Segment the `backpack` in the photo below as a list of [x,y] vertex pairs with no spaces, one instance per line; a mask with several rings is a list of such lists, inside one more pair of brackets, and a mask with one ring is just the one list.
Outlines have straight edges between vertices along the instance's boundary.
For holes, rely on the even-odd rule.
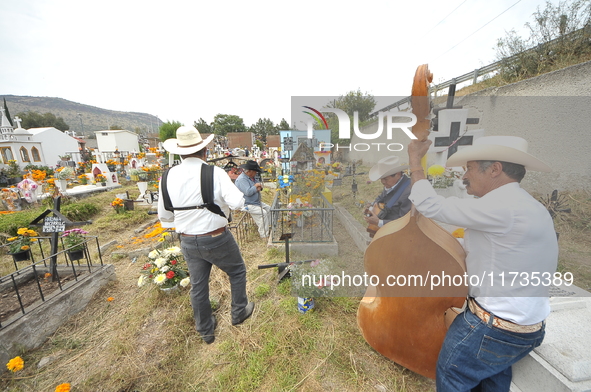
[[167,187],[167,176],[170,169],[167,170],[163,173],[161,181],[162,193],[163,201],[165,210],[173,212],[176,210],[207,209],[211,212],[217,214],[231,222],[231,217],[227,218],[221,208],[214,203],[214,185],[213,176],[215,167],[205,164],[201,166],[201,192],[204,204],[198,206],[180,207],[173,207],[169,195]]

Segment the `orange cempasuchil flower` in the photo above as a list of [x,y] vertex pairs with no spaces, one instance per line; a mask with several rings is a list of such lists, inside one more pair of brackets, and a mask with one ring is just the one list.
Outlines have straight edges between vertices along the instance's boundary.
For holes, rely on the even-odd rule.
[[55,392],[69,392],[71,388],[71,385],[68,383],[65,383],[58,385],[55,390]]
[[23,359],[19,356],[12,358],[7,364],[7,369],[13,372],[21,371],[24,367],[24,363]]

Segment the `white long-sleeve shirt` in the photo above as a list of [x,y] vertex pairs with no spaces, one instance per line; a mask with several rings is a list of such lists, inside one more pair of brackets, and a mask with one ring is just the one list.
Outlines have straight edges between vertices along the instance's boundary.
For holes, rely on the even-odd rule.
[[[466,265],[468,277],[477,276],[470,281],[469,295],[475,298],[480,305],[497,316],[522,325],[530,325],[544,320],[550,312],[548,292],[552,280],[551,276],[556,271],[558,256],[558,246],[552,218],[545,208],[515,182],[504,185],[477,199],[460,199],[456,197],[445,198],[437,194],[427,180],[420,180],[413,185],[409,198],[420,213],[429,218],[449,224],[465,228],[464,246],[466,251]],[[541,282],[536,286],[526,283],[525,278],[536,284],[536,275]]]
[[[167,186],[171,202],[174,207],[181,207],[198,206],[204,203],[201,193],[201,165],[206,164],[203,160],[196,158],[185,158],[181,164],[172,168],[168,173]],[[175,227],[176,232],[194,235],[207,233],[229,224],[227,219],[206,209],[176,210],[172,212],[165,210],[162,194],[162,187],[160,183],[158,205],[158,214],[162,227],[169,228]],[[241,209],[244,205],[244,198],[242,193],[234,184],[224,170],[218,167],[214,167],[214,203],[222,209],[226,216],[229,216],[229,209]]]

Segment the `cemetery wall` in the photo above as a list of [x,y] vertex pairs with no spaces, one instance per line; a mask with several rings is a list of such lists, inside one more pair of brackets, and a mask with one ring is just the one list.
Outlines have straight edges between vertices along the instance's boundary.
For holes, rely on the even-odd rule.
[[[541,173],[529,172],[521,185],[529,191],[546,194],[555,189],[562,190],[591,189],[591,154],[588,154],[588,146],[591,146],[591,62],[587,62],[506,86],[488,89],[463,97],[457,97],[454,104],[470,108],[469,117],[476,117],[480,119],[479,124],[467,126],[469,130],[484,129],[484,135],[508,135],[521,136],[528,140],[530,153],[541,159],[553,168],[553,173]],[[369,165],[388,155],[399,155],[404,162],[408,160],[406,147],[410,139],[400,130],[394,130],[392,140],[387,140],[384,131],[380,138],[373,140],[363,140],[353,135],[350,145],[367,148],[359,143],[382,143],[379,152],[376,145],[368,152],[352,150],[347,154],[350,160],[360,160]],[[363,128],[362,133],[375,133],[378,127],[377,121]],[[403,148],[400,152],[387,151],[389,145],[392,150]],[[399,143],[401,147],[391,143]]]

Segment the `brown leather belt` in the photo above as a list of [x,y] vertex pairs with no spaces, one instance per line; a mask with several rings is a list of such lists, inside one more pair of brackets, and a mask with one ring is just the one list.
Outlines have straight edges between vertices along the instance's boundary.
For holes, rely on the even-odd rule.
[[190,237],[194,237],[215,236],[219,235],[225,232],[226,231],[226,227],[224,226],[212,231],[207,233],[194,235],[181,233],[182,236]]
[[[531,333],[539,331],[542,328],[543,322],[531,325],[521,325],[513,323],[507,320],[494,316],[492,324],[495,327],[505,330],[518,333]],[[484,322],[488,324],[491,316],[490,313],[481,308],[478,304],[473,298],[468,298],[468,304],[469,308],[472,312],[474,314]]]

